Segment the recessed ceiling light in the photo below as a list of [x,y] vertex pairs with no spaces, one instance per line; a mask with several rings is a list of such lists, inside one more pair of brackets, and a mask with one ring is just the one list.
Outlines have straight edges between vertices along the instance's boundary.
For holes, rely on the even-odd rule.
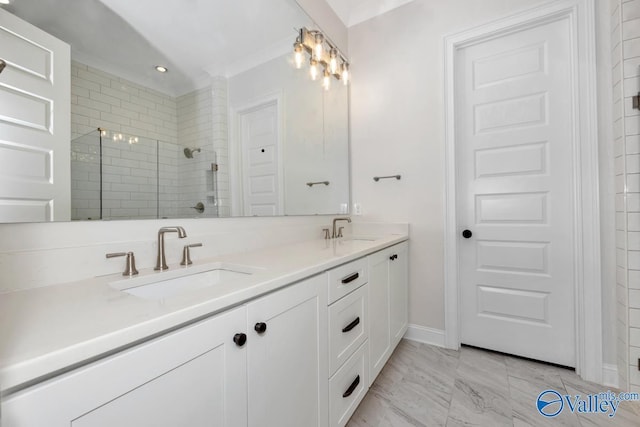
[[11,0],[0,0],[0,4],[2,4],[6,5],[11,3]]
[[[158,72],[164,73],[168,72],[168,68],[165,67],[160,65],[156,65],[155,68]],[[0,0],[0,2],[3,1],[8,1],[6,0]]]

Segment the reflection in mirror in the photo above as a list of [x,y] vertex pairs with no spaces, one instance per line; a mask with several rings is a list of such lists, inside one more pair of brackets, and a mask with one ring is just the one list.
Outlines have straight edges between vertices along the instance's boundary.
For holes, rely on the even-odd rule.
[[[293,48],[300,27],[317,28],[293,0],[248,0],[240,3],[215,1],[191,3],[114,0],[15,0],[2,8],[71,45],[71,147],[70,200],[58,202],[70,204],[70,218],[75,220],[329,214],[347,212],[349,203],[348,112],[348,85],[334,84],[325,91],[320,80],[312,81],[307,70],[295,68]],[[18,69],[15,62],[8,61],[8,67]],[[156,70],[156,66],[166,67],[164,74]],[[3,83],[0,75],[0,98]]]

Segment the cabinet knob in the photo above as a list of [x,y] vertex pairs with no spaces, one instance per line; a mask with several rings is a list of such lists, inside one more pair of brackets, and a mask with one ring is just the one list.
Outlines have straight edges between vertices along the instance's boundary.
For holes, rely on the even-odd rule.
[[259,322],[255,324],[254,328],[257,333],[262,334],[266,332],[267,328],[267,324],[262,322]]
[[474,234],[469,230],[465,230],[462,232],[462,236],[466,239],[469,239]]
[[242,333],[238,333],[234,335],[233,340],[236,345],[240,347],[244,346],[247,340],[247,338],[246,334]]

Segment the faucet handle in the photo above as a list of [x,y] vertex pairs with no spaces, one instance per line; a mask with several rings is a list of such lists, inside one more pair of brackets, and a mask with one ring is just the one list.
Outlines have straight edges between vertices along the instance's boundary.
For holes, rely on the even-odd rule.
[[335,237],[340,238],[344,237],[343,234],[344,227],[339,227],[337,236]]
[[324,239],[327,240],[331,239],[330,232],[329,228],[323,228],[322,231],[323,231]]
[[119,252],[117,253],[110,253],[106,254],[106,258],[111,258],[115,257],[126,256],[126,264],[124,272],[121,274],[124,276],[130,276],[137,275],[138,271],[135,265],[135,256],[133,252]]
[[201,243],[195,243],[193,244],[185,245],[183,249],[183,257],[181,263],[179,264],[185,266],[193,264],[192,263],[192,261],[190,257],[190,248],[197,247],[201,247],[204,245]]

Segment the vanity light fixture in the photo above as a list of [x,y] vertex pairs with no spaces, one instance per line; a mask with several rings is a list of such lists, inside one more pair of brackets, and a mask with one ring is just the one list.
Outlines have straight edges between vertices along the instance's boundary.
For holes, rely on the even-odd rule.
[[168,68],[164,66],[160,65],[156,65],[155,68],[155,70],[161,73],[165,73],[168,72]]
[[305,51],[310,57],[310,75],[312,80],[317,80],[320,75],[320,67],[323,67],[324,71],[322,75],[322,84],[325,90],[329,90],[332,75],[336,80],[342,80],[344,85],[348,85],[350,80],[349,65],[344,56],[340,54],[337,48],[331,44],[321,32],[316,30],[310,30],[304,27],[299,30],[298,35],[294,44],[294,62],[297,69],[301,69],[304,62]]

